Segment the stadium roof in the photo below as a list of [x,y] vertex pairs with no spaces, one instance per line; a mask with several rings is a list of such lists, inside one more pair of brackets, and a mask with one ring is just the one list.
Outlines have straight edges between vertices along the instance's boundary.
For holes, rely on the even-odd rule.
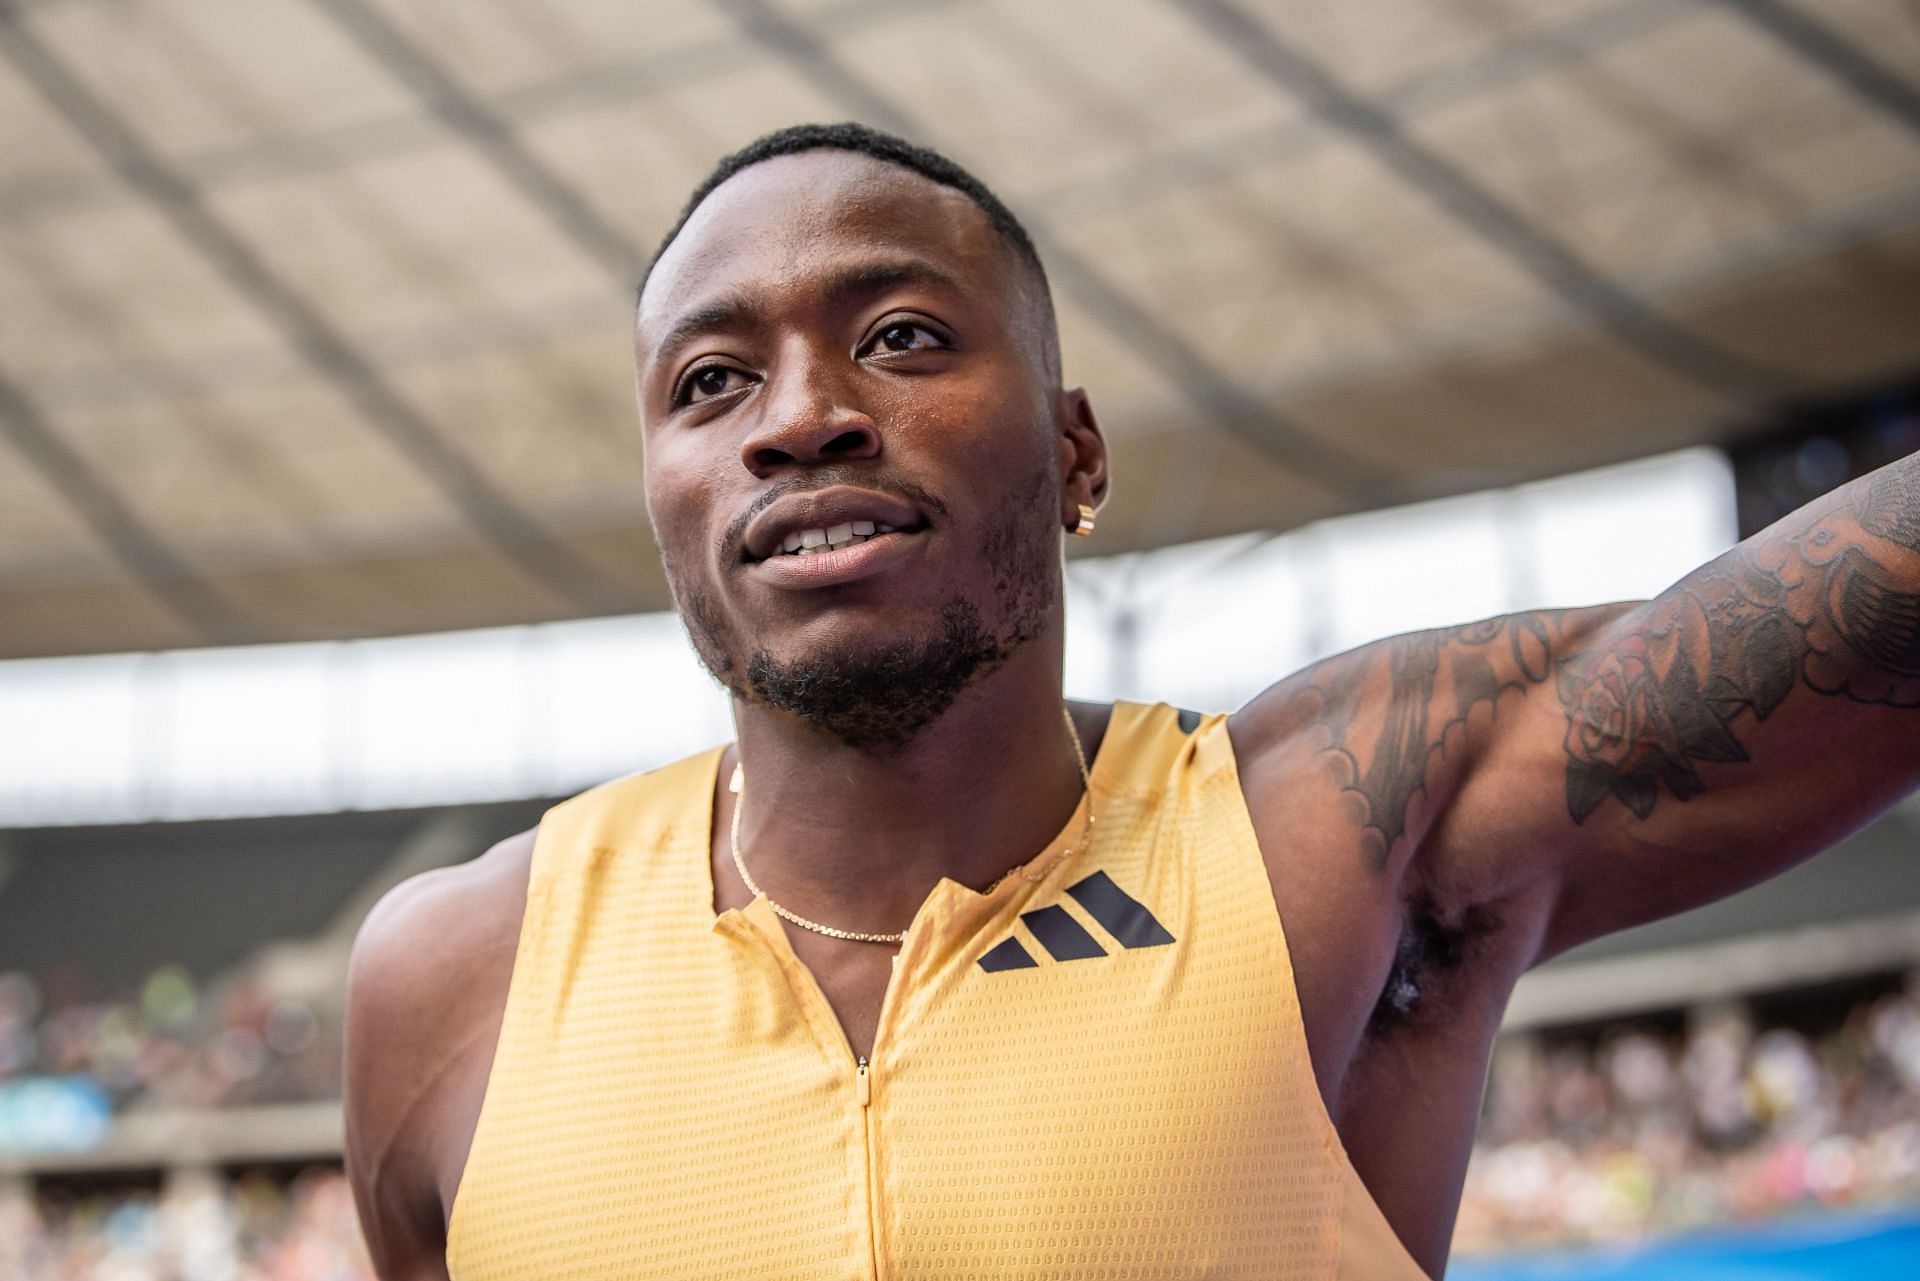
[[736,0],[640,4],[425,0],[10,0],[0,18],[0,657],[393,633],[662,608],[666,596],[645,525],[627,369],[629,306],[639,258],[713,159],[763,130],[799,120],[858,118],[945,149],[997,187],[1035,231],[1060,296],[1069,377],[1090,387],[1116,449],[1117,487],[1098,550],[1149,546],[1514,482],[1751,431],[1769,406],[1910,371],[1920,357],[1920,24],[1900,0],[1554,0],[1304,0],[1025,4],[1010,0]]

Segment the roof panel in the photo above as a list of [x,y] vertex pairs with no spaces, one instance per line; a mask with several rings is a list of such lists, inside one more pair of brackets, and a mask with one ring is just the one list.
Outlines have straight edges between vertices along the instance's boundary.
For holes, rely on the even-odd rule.
[[187,624],[146,587],[92,578],[93,562],[78,565],[85,575],[54,583],[0,588],[0,608],[6,620],[5,652],[10,655],[52,655],[183,648],[206,644],[206,637]]
[[1492,47],[1599,12],[1626,7],[1617,0],[1529,0],[1524,4],[1463,4],[1456,0],[1344,0],[1334,5],[1313,0],[1264,0],[1244,6],[1257,20],[1350,89],[1371,92],[1478,54]]
[[644,260],[671,225],[690,192],[720,158],[767,131],[805,119],[839,119],[845,115],[790,68],[746,51],[730,70],[662,86],[645,96],[571,112],[527,124],[520,133],[530,152],[624,227]]
[[1320,433],[1391,466],[1414,496],[1438,496],[1531,479],[1530,461],[1546,454],[1569,460],[1568,470],[1620,461],[1664,448],[1674,422],[1722,422],[1727,408],[1709,392],[1652,364],[1614,338],[1565,320],[1559,325],[1508,333],[1504,339],[1382,365],[1369,375],[1325,379],[1295,388],[1286,400],[1294,415]]
[[177,550],[216,533],[237,541],[251,535],[277,541],[289,540],[297,526],[300,494],[279,480],[287,462],[245,448],[245,436],[231,431],[222,419],[190,401],[125,406],[110,411],[66,412],[57,424],[62,438],[100,475],[107,478],[138,517],[151,527],[164,529]]
[[1422,118],[1415,132],[1518,211],[1606,271],[1628,277],[1677,269],[1719,243],[1790,230],[1831,206],[1869,196],[1920,177],[1920,148],[1893,123],[1870,112],[1836,83],[1795,64],[1786,49],[1720,10],[1710,10],[1614,51],[1594,57],[1550,80],[1533,82]]
[[67,184],[101,173],[101,166],[95,153],[46,102],[40,92],[11,66],[0,63],[0,209],[8,208],[25,193],[40,187]]
[[466,539],[446,546],[422,539],[388,555],[286,566],[270,565],[214,576],[209,583],[238,605],[257,616],[275,620],[283,635],[310,638],[345,638],[421,630],[415,626],[395,626],[395,620],[435,618],[437,631],[493,625],[507,618],[531,623],[573,616],[568,600],[495,549]]
[[1108,329],[1096,315],[1069,299],[1056,299],[1062,349],[1063,378],[1068,385],[1080,385],[1089,389],[1094,410],[1110,442],[1124,437],[1165,431],[1169,424],[1189,421],[1196,411],[1177,386],[1147,364]]
[[1152,204],[1138,203],[1105,218],[1081,218],[1070,230],[1070,240],[1103,264],[1138,297],[1153,300],[1175,330],[1254,386],[1269,386],[1307,368],[1394,346],[1408,330],[1472,320],[1488,312],[1538,300],[1540,287],[1497,254],[1462,234],[1432,207],[1361,153],[1326,149],[1210,185],[1188,187]]
[[441,544],[473,540],[475,535],[427,480],[326,385],[302,381],[108,409],[69,411],[59,423],[63,436],[95,469],[112,478],[134,510],[207,572],[244,566],[287,565],[360,557],[421,542]]
[[389,115],[403,105],[403,95],[303,0],[151,0],[135,5],[71,0],[33,12],[32,25],[63,64],[152,147],[164,153],[202,150],[266,138],[292,128],[334,127]]
[[277,333],[148,206],[127,203],[7,227],[0,253],[0,269],[10,285],[21,288],[22,305],[0,308],[0,353],[15,372],[54,369],[103,360],[187,360],[276,347]]
[[1796,257],[1786,256],[1719,281],[1675,305],[1675,314],[1738,350],[1800,374],[1811,387],[1838,390],[1877,378],[1911,376],[1920,366],[1914,335],[1920,335],[1920,227],[1909,226],[1849,242],[1841,251],[1812,252]]
[[1920,18],[1911,4],[1889,3],[1885,0],[1821,0],[1817,6],[1805,6],[1805,12],[1832,33],[1852,43],[1857,50],[1887,70],[1902,77],[1910,84],[1920,84]]
[[524,508],[569,523],[583,519],[599,521],[615,510],[623,524],[643,521],[640,442],[631,387],[631,346],[624,307],[611,306],[602,331],[523,347],[504,360],[495,351],[411,366],[394,374],[394,386],[446,428],[446,435]]
[[36,583],[81,578],[108,579],[122,577],[126,573],[72,505],[4,433],[0,431],[0,585],[0,591]]
[[[1152,5],[1130,9],[1125,23],[1101,22],[1101,10],[1080,6],[1002,4],[950,7],[919,22],[850,32],[831,41],[829,48],[846,66],[923,128],[930,142],[952,153],[1018,207],[1022,195],[1164,150],[1225,136],[1289,113],[1290,108],[1173,11]],[[1088,40],[1088,23],[1101,23],[1101,39]]]
[[617,0],[557,0],[535,6],[506,2],[448,4],[440,0],[374,0],[376,13],[417,47],[428,53],[470,91],[491,95],[565,77],[587,64],[729,35],[732,27],[715,7],[692,0],[650,0],[642,5]]
[[341,172],[300,175],[216,193],[209,201],[277,272],[336,325],[349,330],[454,323],[463,312],[545,307],[594,289],[619,287],[577,249],[483,158],[451,141],[427,153],[367,160]]

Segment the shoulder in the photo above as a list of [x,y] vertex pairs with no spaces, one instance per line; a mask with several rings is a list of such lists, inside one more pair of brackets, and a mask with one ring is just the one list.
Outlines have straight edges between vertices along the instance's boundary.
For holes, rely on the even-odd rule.
[[528,830],[499,842],[474,860],[417,874],[388,890],[368,913],[356,935],[349,964],[349,1008],[372,1016],[412,999],[440,996],[459,989],[469,976],[476,954],[514,946],[523,909],[537,828]]
[[1364,656],[1348,654],[1325,660],[1269,686],[1227,718],[1225,726],[1247,801],[1255,821],[1279,822],[1289,813],[1299,817],[1301,800],[1321,795],[1334,796],[1350,788],[1354,780],[1351,758],[1341,751],[1341,730],[1351,723],[1364,695]]

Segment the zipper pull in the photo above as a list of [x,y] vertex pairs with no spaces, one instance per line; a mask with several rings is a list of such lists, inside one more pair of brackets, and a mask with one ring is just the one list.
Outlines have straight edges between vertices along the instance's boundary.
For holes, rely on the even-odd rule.
[[856,1080],[856,1091],[858,1103],[863,1109],[869,1107],[871,1100],[871,1091],[870,1070],[868,1060],[860,1055],[857,1059]]

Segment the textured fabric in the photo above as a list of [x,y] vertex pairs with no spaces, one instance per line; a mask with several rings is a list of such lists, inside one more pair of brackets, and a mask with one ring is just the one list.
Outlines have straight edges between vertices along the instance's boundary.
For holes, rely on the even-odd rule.
[[709,858],[718,750],[589,791],[548,811],[540,827],[500,1041],[451,1221],[447,1257],[454,1281],[577,1278],[1132,1278],[1223,1277],[1412,1281],[1422,1278],[1348,1163],[1315,1087],[1283,932],[1239,787],[1223,716],[1183,732],[1173,708],[1119,704],[1092,768],[1097,838],[1067,860],[1056,859],[1085,829],[1087,800],[1053,844],[988,896],[943,879],[912,920],[881,1014],[871,1064],[863,1067],[764,897],[716,915]]

